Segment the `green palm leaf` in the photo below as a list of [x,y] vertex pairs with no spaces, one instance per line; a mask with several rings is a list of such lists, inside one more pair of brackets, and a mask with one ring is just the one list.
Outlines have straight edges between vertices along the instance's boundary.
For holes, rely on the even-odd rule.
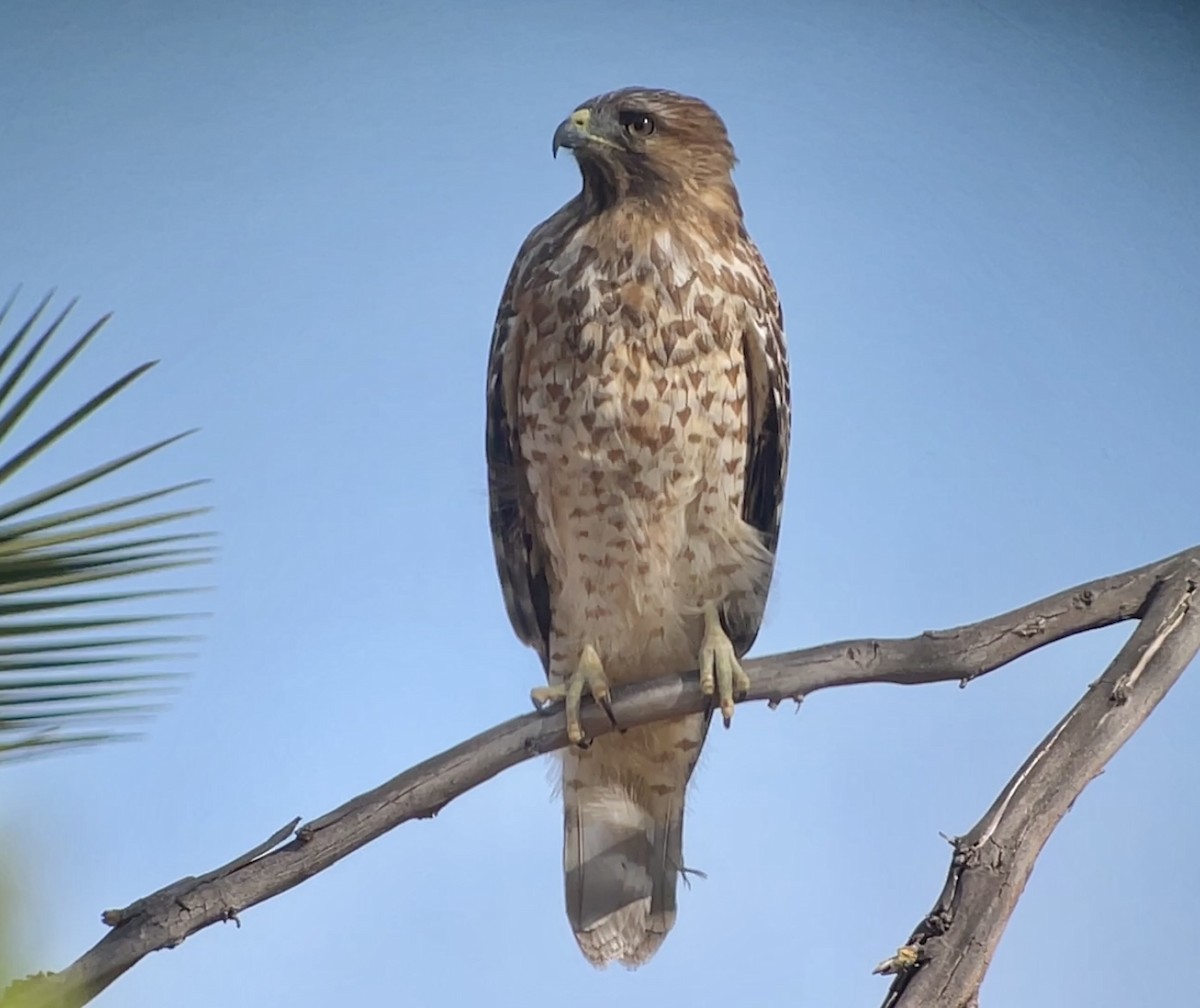
[[[134,737],[134,728],[160,708],[178,673],[168,670],[197,639],[192,635],[152,631],[200,613],[128,612],[129,606],[153,605],[191,590],[168,586],[92,591],[86,589],[160,574],[210,561],[209,533],[172,529],[207,512],[202,506],[146,511],[143,506],[195,488],[201,480],[51,511],[50,503],[81,490],[184,437],[189,431],[122,454],[34,492],[0,503],[0,763],[86,745]],[[37,332],[52,298],[48,294],[8,340],[0,339],[0,485],[15,476],[151,368],[154,362],[143,364],[112,382],[45,431],[18,444],[16,431],[58,378],[96,336],[109,318],[99,320],[38,373],[35,368],[72,309],[74,301]],[[0,308],[0,333],[14,306],[15,295]]]

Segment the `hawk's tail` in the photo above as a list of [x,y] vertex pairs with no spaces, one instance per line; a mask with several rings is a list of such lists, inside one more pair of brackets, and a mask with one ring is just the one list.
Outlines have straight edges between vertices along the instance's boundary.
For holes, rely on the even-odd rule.
[[677,880],[682,868],[682,835],[685,791],[707,729],[708,715],[691,715],[674,721],[649,725],[595,739],[588,750],[569,750],[564,759],[563,790],[565,820],[564,867],[568,918],[584,956],[597,967],[615,960],[632,969],[651,959],[675,921]]

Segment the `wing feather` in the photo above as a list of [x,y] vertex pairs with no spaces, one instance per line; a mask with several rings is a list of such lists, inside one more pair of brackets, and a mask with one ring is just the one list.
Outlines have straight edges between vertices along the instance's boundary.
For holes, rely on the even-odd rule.
[[494,329],[487,374],[486,447],[491,528],[497,566],[509,618],[519,639],[539,652],[544,668],[548,662],[551,614],[545,550],[534,520],[535,509],[524,471],[516,424],[516,390],[522,350],[512,293],[524,258],[531,250],[528,242],[518,255],[501,300]]
[[763,533],[765,546],[774,554],[778,541],[781,518],[790,430],[790,388],[781,311],[773,287],[767,289],[773,303],[765,314],[765,326],[745,334],[745,355],[748,371],[749,422],[745,494],[743,504],[743,519]]
[[[782,312],[777,293],[761,258],[754,250],[754,267],[761,280],[762,303],[756,307],[754,324],[748,326],[743,334],[744,359],[747,372],[748,423],[746,469],[742,516],[744,520],[762,533],[763,543],[773,561],[778,542],[786,478],[790,428],[790,384]],[[728,605],[723,613],[726,628],[738,654],[745,654],[751,647],[760,629],[770,580],[761,586],[761,597]]]

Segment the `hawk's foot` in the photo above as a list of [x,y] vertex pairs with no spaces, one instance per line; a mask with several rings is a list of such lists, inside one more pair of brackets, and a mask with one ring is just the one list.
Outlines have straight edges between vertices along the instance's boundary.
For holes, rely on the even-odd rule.
[[704,630],[699,659],[700,683],[702,691],[706,696],[715,697],[720,707],[725,728],[729,728],[733,714],[735,697],[746,692],[750,685],[750,680],[738,661],[733,645],[723,627],[716,606],[709,605],[704,608]]
[[609,700],[609,686],[603,670],[603,665],[594,647],[590,644],[583,647],[577,667],[564,683],[556,683],[531,690],[531,699],[538,710],[551,703],[561,700],[565,703],[568,740],[577,746],[583,742],[584,735],[580,721],[580,709],[584,693],[588,692],[598,705],[603,707],[611,722],[616,725]]

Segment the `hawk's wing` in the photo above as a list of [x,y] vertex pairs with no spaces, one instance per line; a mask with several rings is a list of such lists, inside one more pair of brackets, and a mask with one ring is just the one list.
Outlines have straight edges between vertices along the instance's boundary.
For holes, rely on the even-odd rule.
[[514,338],[517,322],[512,292],[524,257],[535,246],[528,241],[518,254],[501,299],[494,329],[488,365],[486,439],[491,528],[497,565],[509,618],[519,639],[537,650],[545,667],[549,658],[550,610],[546,554],[536,527],[535,508],[526,480],[518,443],[516,394],[522,346],[519,338]]
[[[747,371],[748,418],[746,472],[743,506],[743,519],[762,533],[764,546],[774,556],[777,547],[786,477],[790,426],[790,386],[781,307],[773,284],[760,257],[755,253],[755,267],[761,279],[762,300],[743,336],[744,358]],[[762,596],[744,604],[727,607],[724,613],[726,628],[738,654],[744,655],[752,645],[761,625],[768,585],[762,585]]]

